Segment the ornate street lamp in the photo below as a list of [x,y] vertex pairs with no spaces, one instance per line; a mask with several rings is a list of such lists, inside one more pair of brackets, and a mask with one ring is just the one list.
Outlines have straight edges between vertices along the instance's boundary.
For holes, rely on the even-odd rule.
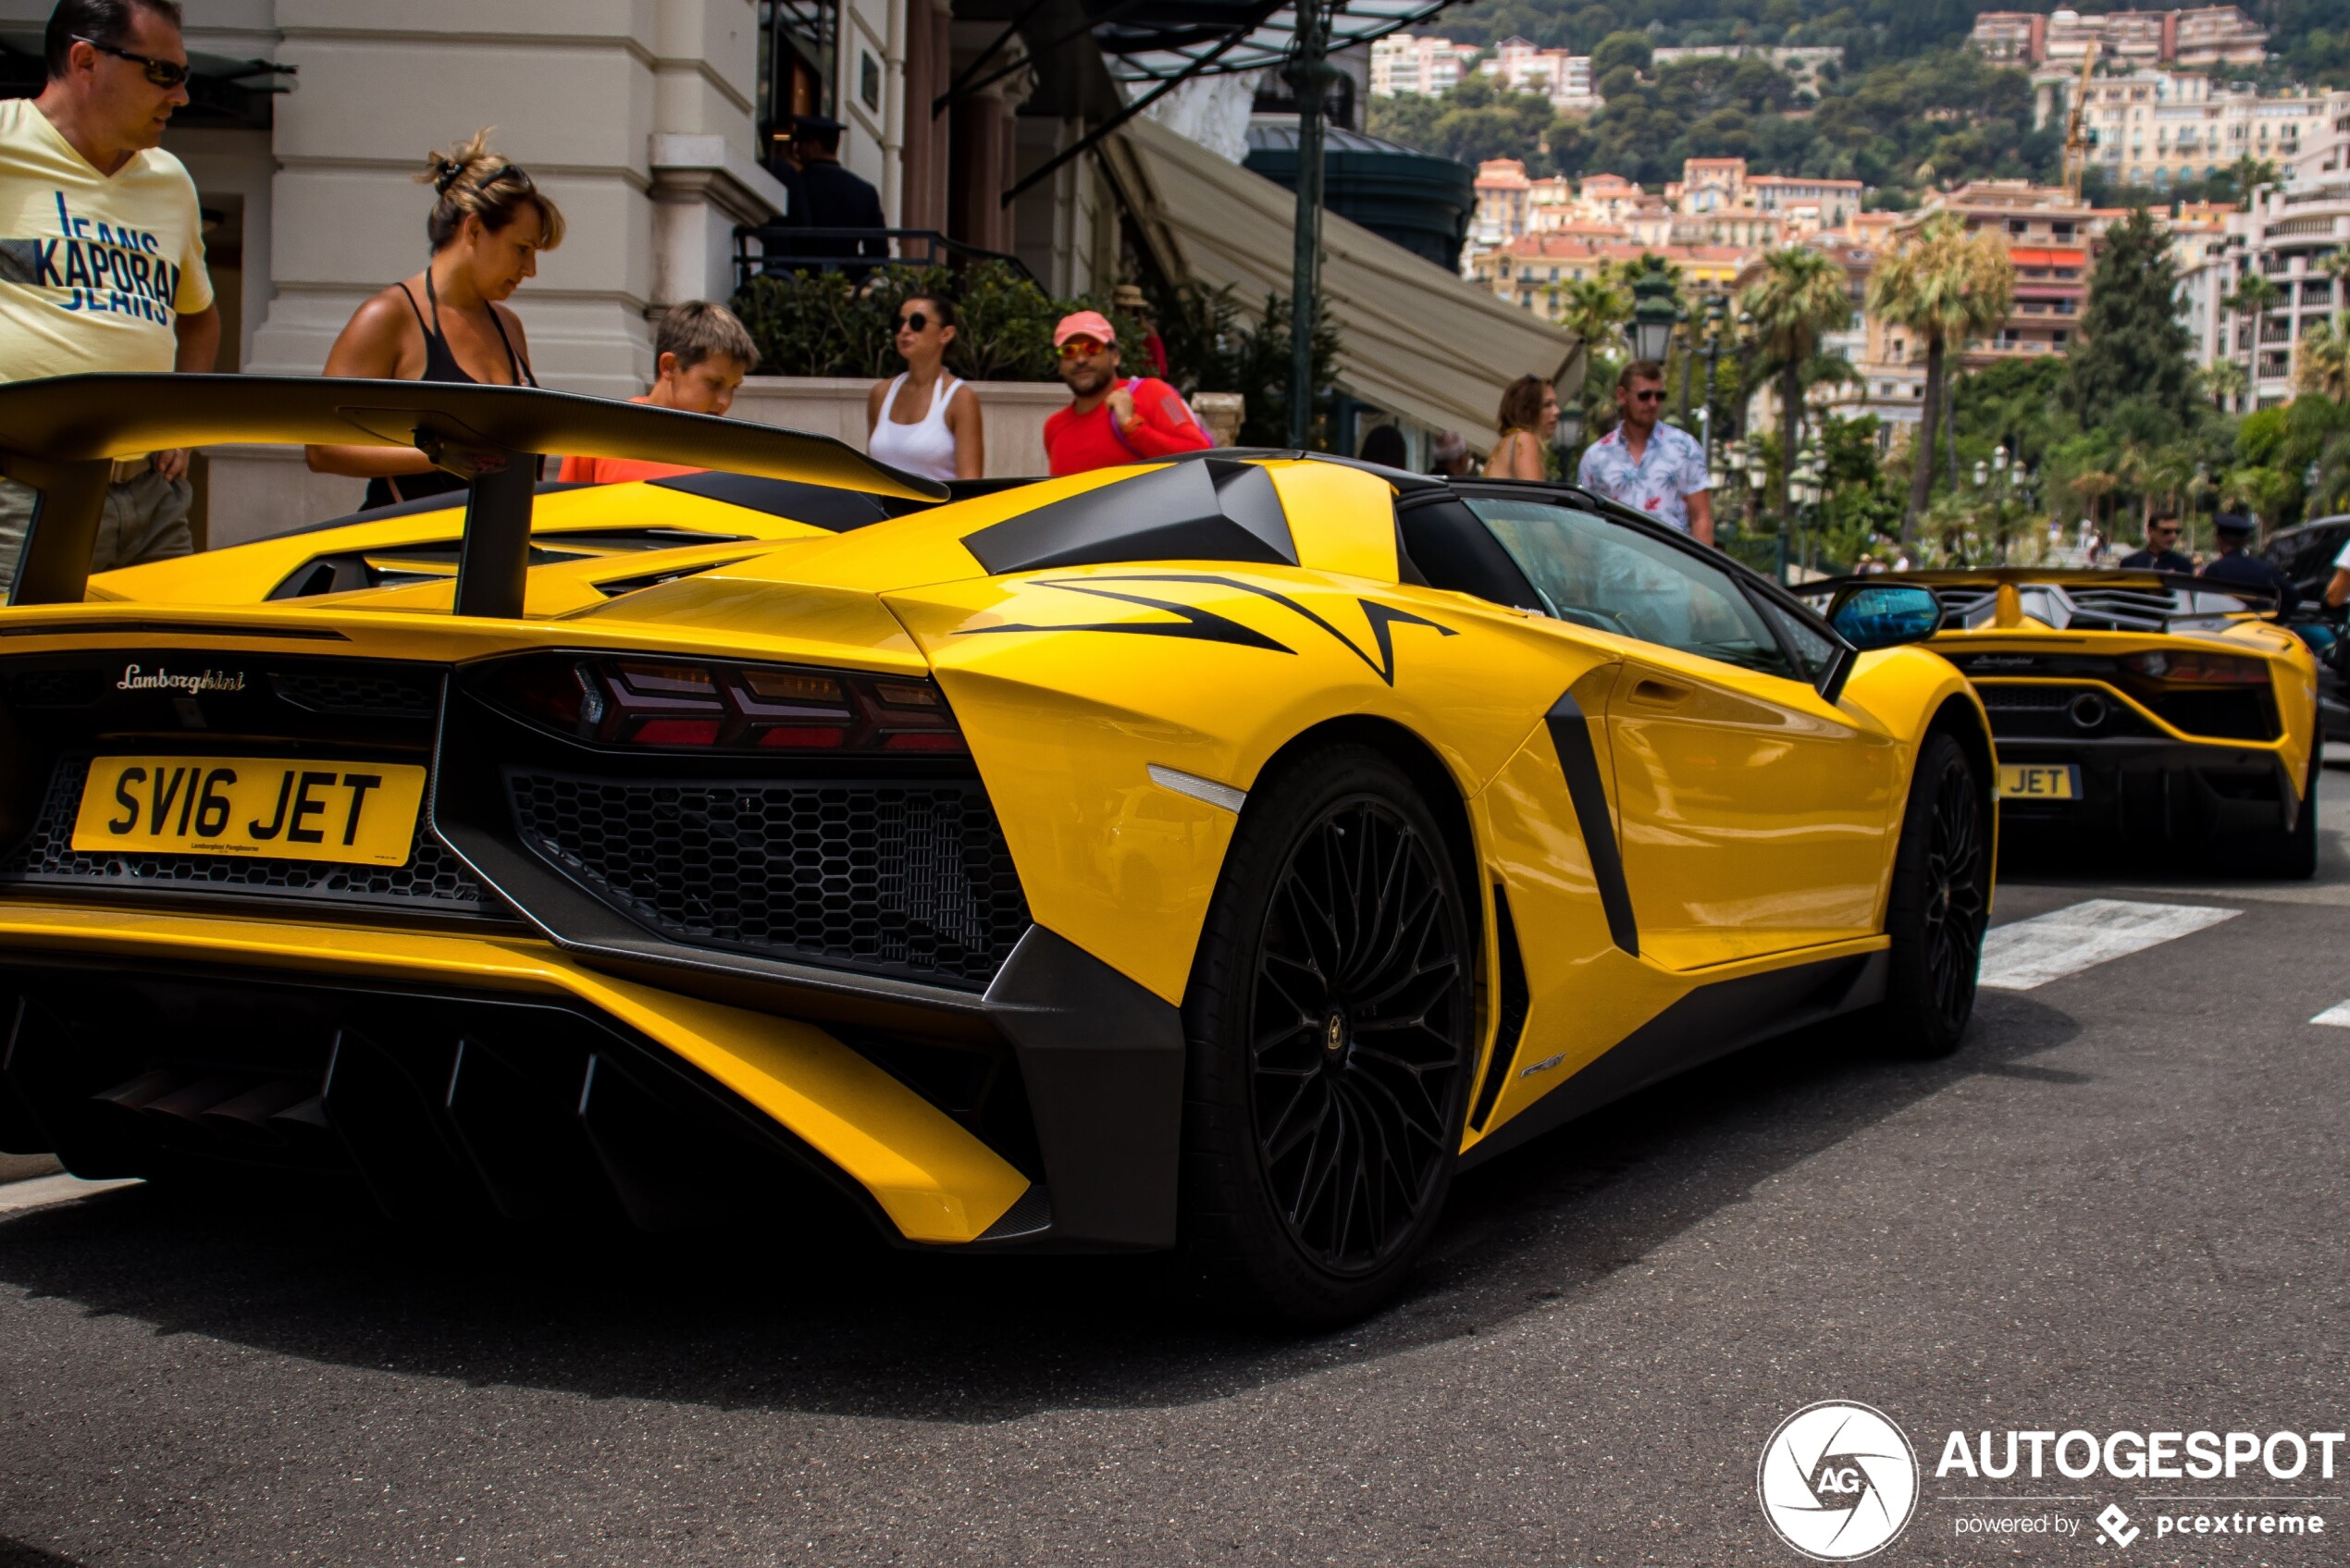
[[1643,274],[1633,285],[1635,303],[1629,329],[1635,359],[1663,364],[1669,353],[1672,335],[1680,315],[1675,301],[1671,279],[1652,269]]
[[1552,438],[1553,449],[1560,456],[1562,473],[1572,478],[1572,473],[1567,467],[1567,460],[1582,444],[1585,423],[1584,413],[1579,396],[1571,401],[1562,401]]

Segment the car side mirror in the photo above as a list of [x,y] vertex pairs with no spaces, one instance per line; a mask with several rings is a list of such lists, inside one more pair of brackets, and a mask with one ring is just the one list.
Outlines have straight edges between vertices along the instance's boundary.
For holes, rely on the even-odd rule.
[[1913,585],[1873,585],[1857,587],[1837,606],[1830,618],[1831,625],[1855,648],[1864,651],[1920,642],[1933,636],[1942,626],[1943,610],[1937,596],[1929,588]]

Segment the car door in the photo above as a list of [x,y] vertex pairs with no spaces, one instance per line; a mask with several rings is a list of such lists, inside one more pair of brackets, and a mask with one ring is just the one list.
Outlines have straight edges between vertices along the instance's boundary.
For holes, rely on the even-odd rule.
[[1641,952],[1670,968],[1686,969],[1872,934],[1899,821],[1899,754],[1890,735],[1861,710],[1826,703],[1814,685],[1837,646],[1769,598],[1752,594],[1703,551],[1554,499],[1471,497],[1468,503],[1524,572],[1553,616],[1621,638],[1625,661],[1605,710],[1625,868]]

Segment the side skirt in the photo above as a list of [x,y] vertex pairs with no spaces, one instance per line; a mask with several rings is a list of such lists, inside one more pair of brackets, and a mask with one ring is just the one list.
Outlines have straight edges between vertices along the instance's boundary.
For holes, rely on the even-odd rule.
[[1717,982],[1688,993],[1464,1154],[1461,1164],[1466,1169],[1643,1088],[1770,1038],[1873,1005],[1885,996],[1891,955],[1881,951],[1811,962]]

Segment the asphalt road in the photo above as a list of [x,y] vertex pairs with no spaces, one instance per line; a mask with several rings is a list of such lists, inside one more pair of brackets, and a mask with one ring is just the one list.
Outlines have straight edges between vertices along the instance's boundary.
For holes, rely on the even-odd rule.
[[[1967,1046],[1944,1064],[1890,1065],[1814,1037],[1763,1047],[1552,1137],[1463,1181],[1440,1247],[1403,1303],[1349,1333],[1301,1340],[1235,1337],[1172,1313],[1146,1265],[905,1258],[834,1243],[808,1256],[782,1240],[591,1243],[396,1232],[286,1195],[258,1213],[179,1206],[139,1187],[0,1216],[0,1568],[73,1563],[1798,1564],[1757,1504],[1757,1459],[1782,1419],[1813,1401],[1865,1401],[1904,1429],[1925,1468],[1913,1521],[1874,1562],[2339,1563],[2350,1560],[2350,1480],[1981,1482],[1933,1474],[1952,1429],[2319,1431],[2350,1426],[2348,1030],[2307,1021],[2350,994],[2350,774],[2332,772],[2323,878],[2290,888],[2100,867],[2008,870],[2002,924],[2106,899],[2237,914],[2027,990],[1985,992]],[[2323,1538],[2158,1537],[2160,1493],[2294,1498],[2248,1505],[2326,1516]],[[1960,1518],[2071,1514],[2076,1536],[1960,1537]],[[2134,1518],[2127,1549],[2096,1538],[2094,1514],[2115,1502]]]

